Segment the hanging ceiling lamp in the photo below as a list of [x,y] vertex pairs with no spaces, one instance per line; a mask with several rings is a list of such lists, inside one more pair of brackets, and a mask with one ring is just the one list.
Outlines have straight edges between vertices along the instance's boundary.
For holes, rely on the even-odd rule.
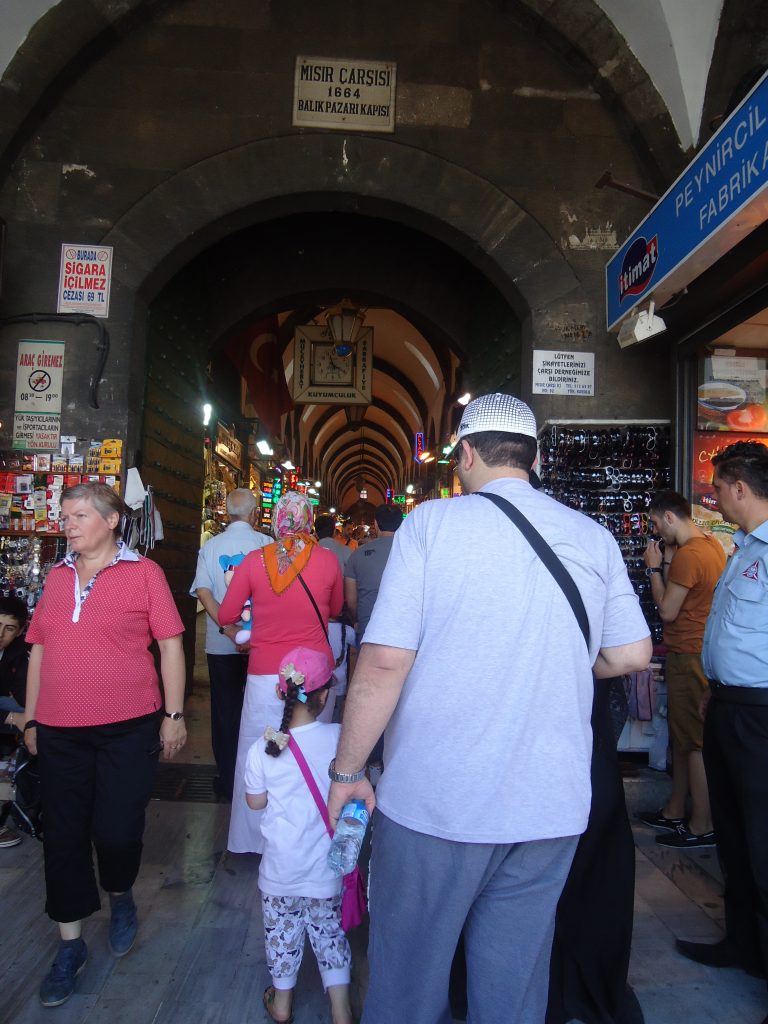
[[360,331],[364,323],[366,311],[359,309],[348,298],[344,298],[339,304],[327,310],[325,314],[326,322],[335,347],[336,354],[342,357],[350,355],[354,348]]

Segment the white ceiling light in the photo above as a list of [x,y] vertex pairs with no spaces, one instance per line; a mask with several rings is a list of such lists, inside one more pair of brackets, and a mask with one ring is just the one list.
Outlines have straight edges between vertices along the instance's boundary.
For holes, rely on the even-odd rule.
[[260,454],[264,456],[270,456],[274,454],[273,450],[267,441],[262,439],[256,442],[256,446]]

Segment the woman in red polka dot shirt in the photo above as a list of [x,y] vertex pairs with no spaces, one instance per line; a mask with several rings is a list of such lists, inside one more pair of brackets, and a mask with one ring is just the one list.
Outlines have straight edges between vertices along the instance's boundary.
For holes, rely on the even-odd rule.
[[[111,906],[109,945],[115,957],[128,953],[138,932],[136,910],[131,890],[140,866],[145,810],[152,792],[158,753],[169,759],[180,750],[186,739],[183,711],[185,672],[181,635],[184,630],[164,574],[157,564],[127,549],[119,537],[124,504],[109,486],[90,482],[67,490],[62,497],[62,520],[70,550],[66,558],[51,569],[26,637],[32,648],[29,661],[25,736],[30,752],[38,754],[44,812],[44,854],[48,916],[59,923],[61,941],[53,966],[41,985],[40,998],[45,1006],[57,1006],[70,996],[88,955],[81,933],[82,920],[101,907],[91,853],[95,847],[101,887],[109,893]],[[162,697],[150,645],[154,639],[159,644]]]

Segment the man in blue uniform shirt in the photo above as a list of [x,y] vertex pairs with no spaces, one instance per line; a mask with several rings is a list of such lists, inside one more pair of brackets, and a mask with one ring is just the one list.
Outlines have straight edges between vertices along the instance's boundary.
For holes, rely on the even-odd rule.
[[740,442],[727,447],[713,459],[714,473],[713,485],[723,518],[739,525],[734,537],[736,547],[716,588],[704,636],[702,659],[704,670],[710,680],[711,696],[706,712],[703,752],[718,850],[725,880],[726,938],[715,944],[678,941],[678,949],[689,958],[712,966],[738,966],[759,977],[768,974],[768,447],[758,442]]

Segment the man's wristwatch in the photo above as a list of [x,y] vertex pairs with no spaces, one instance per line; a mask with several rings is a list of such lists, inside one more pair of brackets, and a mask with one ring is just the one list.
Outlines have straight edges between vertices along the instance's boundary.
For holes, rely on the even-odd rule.
[[649,567],[645,570],[648,577],[654,574],[663,574],[663,570],[662,567]]
[[347,784],[355,783],[362,780],[365,776],[365,770],[363,769],[354,773],[340,773],[335,770],[335,757],[330,763],[328,767],[328,776],[332,782]]
[[164,716],[174,721],[179,721],[184,719],[184,713],[179,711],[173,712],[169,712],[165,711]]

